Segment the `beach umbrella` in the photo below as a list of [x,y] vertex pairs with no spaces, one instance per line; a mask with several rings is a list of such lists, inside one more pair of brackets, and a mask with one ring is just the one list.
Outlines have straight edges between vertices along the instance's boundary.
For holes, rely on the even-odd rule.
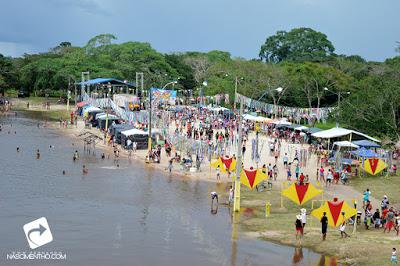
[[314,187],[311,183],[307,183],[302,185],[296,184],[298,183],[294,183],[285,189],[281,192],[283,196],[284,196],[296,203],[296,204],[301,205],[315,197],[323,192],[323,190],[320,190]]
[[255,169],[252,167],[249,168],[251,169],[243,169],[240,176],[240,180],[242,184],[252,189],[257,185],[268,177],[266,173],[263,173],[261,169]]
[[336,227],[340,225],[343,221],[348,219],[357,214],[357,210],[356,209],[351,207],[344,201],[339,201],[335,197],[333,201],[327,201],[319,208],[312,211],[311,214],[312,215],[320,220],[322,217],[324,212],[326,212],[326,215],[328,219],[328,224],[332,227]]
[[374,158],[369,158],[371,159],[366,159],[364,162],[364,170],[372,175],[375,175],[379,173],[387,167],[387,166],[383,160],[382,159]]

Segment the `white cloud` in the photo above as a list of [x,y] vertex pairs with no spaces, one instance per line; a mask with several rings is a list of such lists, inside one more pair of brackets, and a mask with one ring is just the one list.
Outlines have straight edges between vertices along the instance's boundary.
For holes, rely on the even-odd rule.
[[2,55],[7,56],[17,57],[22,55],[25,53],[29,53],[36,52],[34,48],[30,45],[21,43],[9,42],[1,42],[0,40],[0,54],[4,54]]

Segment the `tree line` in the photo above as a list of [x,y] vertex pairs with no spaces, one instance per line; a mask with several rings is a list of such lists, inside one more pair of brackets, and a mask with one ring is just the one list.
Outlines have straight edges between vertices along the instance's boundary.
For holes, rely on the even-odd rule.
[[[179,81],[175,88],[185,95],[197,95],[204,81],[207,81],[207,86],[203,88],[206,95],[226,93],[233,99],[236,84],[238,92],[254,99],[272,103],[296,107],[316,107],[337,106],[340,94],[340,110],[333,116],[342,123],[376,136],[400,139],[400,56],[387,59],[383,62],[370,62],[357,55],[336,55],[334,46],[325,34],[309,28],[296,28],[288,32],[279,30],[275,35],[269,36],[261,46],[258,57],[250,60],[242,58],[234,58],[227,52],[221,51],[173,53],[164,54],[157,51],[148,43],[136,42],[115,43],[116,37],[111,34],[104,34],[93,37],[82,47],[75,46],[68,42],[63,42],[44,53],[28,54],[15,58],[6,57],[0,54],[0,89],[4,95],[5,90],[22,88],[38,95],[52,94],[56,92],[65,94],[70,82],[79,81],[82,71],[90,71],[91,77],[111,77],[135,82],[136,72],[144,73],[145,88],[160,87],[173,80]],[[396,50],[400,52],[400,45]]]

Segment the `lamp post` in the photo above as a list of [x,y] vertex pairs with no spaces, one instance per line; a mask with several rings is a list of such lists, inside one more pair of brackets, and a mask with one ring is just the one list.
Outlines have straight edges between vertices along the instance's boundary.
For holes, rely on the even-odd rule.
[[199,92],[200,96],[200,106],[203,105],[203,87],[207,87],[208,86],[208,82],[207,81],[203,81],[202,85],[204,85],[200,87],[200,94]]
[[167,83],[161,88],[164,89],[169,85],[175,85],[179,82],[177,81],[172,81]]
[[[82,80],[81,85],[81,97],[83,97],[85,91],[85,87],[84,82],[85,82],[85,78],[87,78],[88,81],[90,79],[89,74],[90,76],[90,72],[88,71],[84,71],[86,72],[81,72],[81,80],[82,78],[81,82]],[[83,100],[82,98],[81,100]]]
[[[277,103],[275,100],[274,103],[275,107],[274,105],[275,113],[275,120],[277,116]],[[281,91],[285,90],[281,87],[279,87],[276,89],[274,90],[277,91],[279,94],[283,92]]]
[[235,181],[234,200],[234,211],[239,213],[240,209],[240,175],[242,168],[242,124],[243,104],[243,100],[244,99],[240,98],[240,108],[238,118],[238,128],[239,126],[238,135],[237,155],[236,166],[236,177]]

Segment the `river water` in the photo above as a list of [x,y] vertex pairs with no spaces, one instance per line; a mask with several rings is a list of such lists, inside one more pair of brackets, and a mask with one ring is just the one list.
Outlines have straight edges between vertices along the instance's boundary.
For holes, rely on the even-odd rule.
[[[6,118],[0,117],[3,129],[0,133],[0,265],[162,265],[325,265],[326,258],[306,249],[296,249],[259,240],[249,239],[240,234],[240,227],[233,227],[230,212],[227,207],[220,206],[216,215],[210,212],[210,200],[209,196],[211,191],[225,189],[213,183],[183,180],[152,169],[141,162],[120,159],[118,169],[113,159],[99,159],[101,151],[97,150],[96,156],[85,154],[80,143],[63,136],[58,129],[38,128],[36,120],[20,117]],[[46,217],[53,236],[53,242],[34,250],[47,252],[60,251],[66,254],[66,259],[58,261],[16,260],[7,260],[6,254],[14,252],[30,251],[23,229],[23,225],[41,217]],[[71,157],[76,148],[80,154],[80,159],[74,163]],[[89,172],[86,176],[82,174],[82,164],[87,164]],[[40,150],[40,159],[36,159],[36,149]],[[64,176],[62,170],[66,171]]]

